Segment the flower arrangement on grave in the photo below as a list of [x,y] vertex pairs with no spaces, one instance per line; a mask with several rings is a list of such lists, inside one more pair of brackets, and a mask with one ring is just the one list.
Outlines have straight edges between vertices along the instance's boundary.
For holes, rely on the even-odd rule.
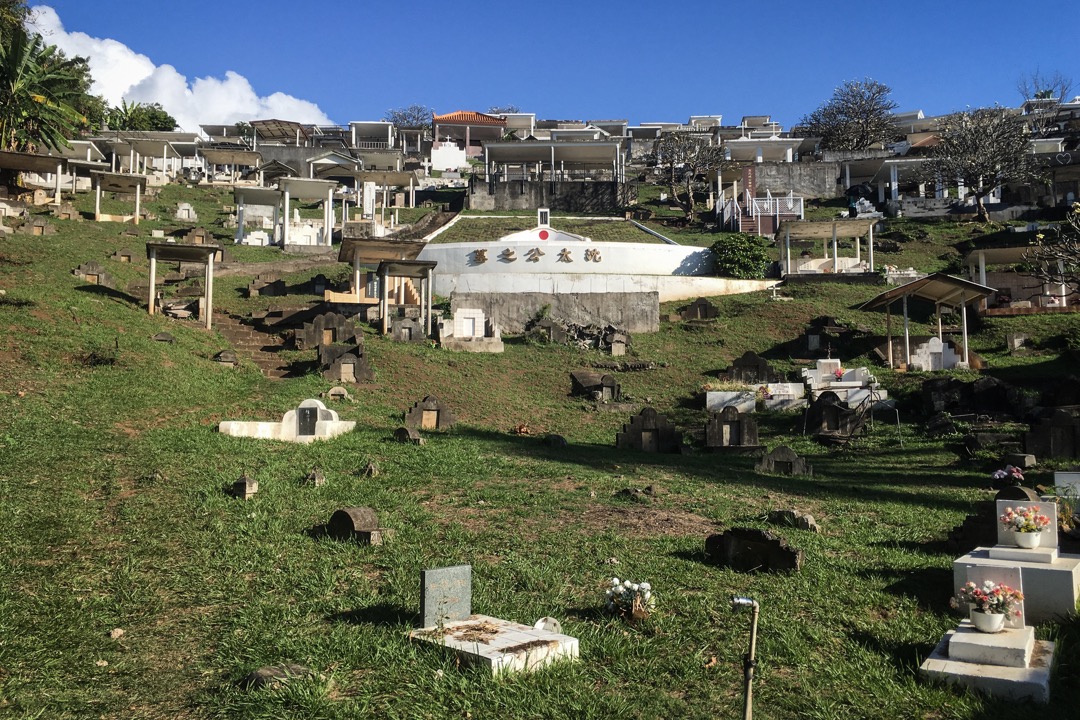
[[1016,484],[1022,483],[1025,479],[1020,468],[1015,467],[1011,465],[1007,465],[1004,469],[999,469],[992,473],[992,478],[997,484],[1006,481]]
[[1005,529],[1020,533],[1039,533],[1050,524],[1050,519],[1045,515],[1040,514],[1040,506],[1036,505],[1029,506],[1007,507],[999,519]]
[[844,375],[844,371],[842,368],[838,367],[833,373],[837,381],[841,381]]
[[606,590],[606,607],[609,612],[615,613],[631,621],[644,620],[655,607],[656,602],[651,590],[651,585],[646,582],[638,583],[613,577],[611,581],[611,587]]
[[1024,599],[1023,593],[1004,584],[998,584],[990,580],[986,580],[981,587],[969,580],[950,601],[951,607],[958,609],[969,608],[975,612],[1019,616],[1020,612],[1016,606]]

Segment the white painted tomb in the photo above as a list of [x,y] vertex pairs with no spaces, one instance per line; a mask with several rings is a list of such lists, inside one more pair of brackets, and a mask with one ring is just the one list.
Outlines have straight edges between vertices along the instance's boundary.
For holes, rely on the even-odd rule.
[[1041,512],[1052,521],[1042,532],[1039,548],[1027,549],[1017,547],[1012,541],[1012,532],[1004,529],[998,521],[998,543],[992,548],[979,548],[953,561],[954,591],[958,591],[966,580],[969,567],[994,567],[1004,565],[1018,568],[1021,572],[1023,584],[1031,590],[1024,601],[1028,619],[1036,623],[1074,614],[1077,601],[1080,597],[1080,555],[1059,554],[1058,546],[1056,503],[1049,501],[1035,503],[1020,501],[997,501],[996,517],[1000,517],[1006,507],[1021,507],[1038,504]]
[[219,424],[219,433],[236,437],[247,437],[305,443],[331,438],[353,430],[356,425],[355,421],[340,421],[337,412],[327,409],[321,401],[314,399],[309,399],[302,402],[296,409],[288,411],[279,422],[239,421],[224,421]]
[[472,615],[465,619],[446,622],[440,626],[410,631],[409,637],[414,640],[432,643],[449,649],[457,655],[463,664],[483,667],[495,674],[507,672],[536,670],[562,658],[574,659],[579,657],[579,643],[577,639],[560,633],[483,615]]
[[[950,630],[920,667],[920,673],[926,677],[958,685],[999,698],[1047,703],[1049,699],[1049,681],[1055,648],[1054,642],[1035,640],[1034,629],[1025,625],[1025,602],[1020,602],[1019,615],[1008,618],[1005,629],[997,634],[978,631],[969,619],[964,619],[956,629]],[[987,579],[1023,592],[1021,569],[1005,566],[975,566],[967,568],[964,580],[981,586]]]
[[706,396],[706,410],[710,412],[718,412],[727,406],[734,406],[740,413],[751,413],[756,411],[756,396],[754,391],[750,390],[742,391],[707,391]]
[[451,323],[440,322],[438,328],[439,341],[443,348],[457,351],[491,353],[500,353],[504,351],[504,345],[501,339],[501,332],[498,326],[488,318],[482,309],[459,308],[455,312]]
[[781,411],[792,410],[802,410],[807,406],[806,393],[806,386],[800,383],[769,383],[765,385],[768,395],[763,402],[766,410],[777,410]]
[[818,359],[814,368],[800,370],[809,399],[814,400],[823,392],[832,391],[851,408],[869,399],[876,404],[888,399],[888,393],[878,383],[875,376],[871,374],[867,368],[863,367],[843,370],[839,359]]

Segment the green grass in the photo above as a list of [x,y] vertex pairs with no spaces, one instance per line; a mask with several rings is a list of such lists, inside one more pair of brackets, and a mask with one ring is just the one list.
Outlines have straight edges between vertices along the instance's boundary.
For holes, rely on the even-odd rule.
[[[921,431],[917,403],[921,375],[873,371],[902,402],[901,427],[883,424],[845,450],[828,450],[801,436],[800,415],[762,414],[764,442],[790,444],[814,465],[813,480],[757,474],[752,459],[704,454],[661,456],[616,451],[612,441],[630,411],[609,412],[570,396],[568,373],[604,357],[510,338],[503,355],[472,355],[391,343],[369,333],[366,345],[378,381],[335,409],[359,429],[332,441],[303,446],[222,436],[215,431],[221,419],[271,420],[330,386],[315,374],[281,382],[266,381],[250,363],[231,371],[209,361],[226,341],[192,323],[147,316],[138,299],[80,283],[69,270],[94,258],[123,284],[145,279],[148,230],[182,228],[183,224],[162,219],[139,226],[139,238],[121,236],[125,225],[58,221],[55,237],[6,236],[0,250],[0,474],[0,574],[0,716],[65,718],[492,717],[738,717],[749,617],[729,609],[733,592],[762,601],[754,716],[761,718],[988,718],[1023,712],[1026,707],[963,694],[918,680],[917,665],[956,620],[947,607],[953,558],[940,542],[989,491],[986,465],[964,463]],[[748,348],[762,353],[785,374],[806,366],[794,341],[806,320],[824,314],[882,333],[885,315],[853,309],[882,288],[823,284],[791,287],[791,302],[772,302],[766,293],[714,298],[722,316],[705,330],[664,322],[659,332],[633,337],[635,353],[659,367],[619,377],[636,410],[648,401],[689,432],[705,422],[696,393]],[[475,611],[530,623],[550,614],[581,642],[582,662],[495,681],[404,639],[419,609],[419,572],[428,566],[472,563]],[[825,532],[777,531],[807,555],[801,574],[741,574],[701,562],[704,536],[736,526],[763,527],[767,510],[792,506],[814,513]],[[1071,369],[1060,351],[1069,316],[972,321],[972,346],[1009,380],[1052,383]],[[1079,622],[1041,624],[1037,635],[1059,641],[1058,668],[1046,717],[1068,717],[1080,700]],[[373,549],[309,536],[337,508],[370,505],[396,536]],[[430,392],[454,408],[460,424],[416,447],[389,441],[406,408]],[[611,575],[652,582],[658,597],[657,613],[637,628],[602,613],[603,587]],[[241,691],[235,683],[255,667],[287,661],[308,665],[320,675],[277,690]],[[243,298],[249,275],[217,280],[218,306],[234,312],[315,301],[315,297]],[[167,187],[153,204],[156,213],[188,197],[208,227],[223,215],[221,192]],[[942,255],[967,228],[941,225],[914,258]],[[222,489],[246,471],[260,482],[260,492],[247,503],[229,498]],[[1004,332],[1031,333],[1036,346],[1024,355],[1004,352]],[[868,342],[837,349],[846,365],[872,364]],[[617,490],[650,485],[659,491],[648,503],[620,499]],[[931,333],[931,309],[913,304],[913,333]],[[566,436],[570,448],[550,451],[539,439],[550,431]],[[134,250],[138,262],[126,267],[107,257],[124,246]],[[300,483],[314,465],[329,478],[322,489]],[[264,262],[276,252],[251,248],[239,259]],[[150,340],[161,329],[178,338],[171,346]],[[369,460],[380,468],[376,478],[357,474]],[[286,276],[291,285],[315,274],[313,270]],[[507,433],[524,422],[533,436]]]
[[[441,233],[431,242],[436,243],[484,242],[496,241],[508,234],[537,227],[535,214],[511,218],[497,217],[485,218],[463,217],[452,227]],[[592,220],[560,216],[553,216],[550,225],[558,230],[581,235],[600,242],[663,243],[660,239],[643,231],[625,220]]]

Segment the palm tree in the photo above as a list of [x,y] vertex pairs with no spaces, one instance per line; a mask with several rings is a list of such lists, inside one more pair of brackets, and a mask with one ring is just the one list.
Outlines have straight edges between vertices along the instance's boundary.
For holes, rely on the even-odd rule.
[[55,46],[47,45],[39,34],[29,35],[22,26],[14,26],[6,37],[0,37],[0,148],[7,150],[35,150],[41,146],[51,149],[69,145],[67,141],[86,120],[74,107],[83,96],[83,69],[78,58],[69,59]]

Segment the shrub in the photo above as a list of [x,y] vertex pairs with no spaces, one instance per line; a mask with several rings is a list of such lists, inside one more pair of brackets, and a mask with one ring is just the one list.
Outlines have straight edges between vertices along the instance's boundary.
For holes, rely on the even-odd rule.
[[759,279],[764,277],[770,259],[768,246],[759,238],[746,234],[732,232],[710,246],[716,260],[716,271],[718,275],[744,279]]

